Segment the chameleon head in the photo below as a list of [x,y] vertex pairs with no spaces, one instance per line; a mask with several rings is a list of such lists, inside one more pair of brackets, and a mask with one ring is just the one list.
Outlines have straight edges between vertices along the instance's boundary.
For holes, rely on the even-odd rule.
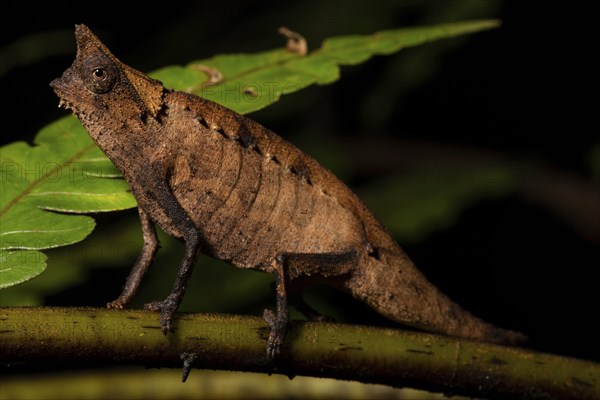
[[121,63],[85,25],[76,25],[77,55],[75,60],[71,66],[65,70],[62,76],[52,81],[50,85],[60,99],[59,106],[68,109],[72,109],[74,114],[78,116],[83,123],[101,120],[107,114],[117,120],[140,116],[147,113],[156,117],[162,106],[162,99],[164,88],[161,82],[149,78],[140,72]]

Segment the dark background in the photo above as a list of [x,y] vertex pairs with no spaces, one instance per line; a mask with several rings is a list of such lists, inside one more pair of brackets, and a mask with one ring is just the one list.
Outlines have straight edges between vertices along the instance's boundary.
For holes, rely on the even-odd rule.
[[[359,194],[372,181],[419,161],[439,165],[452,158],[516,160],[526,165],[519,188],[504,196],[478,201],[457,215],[455,223],[428,231],[422,238],[398,237],[400,243],[428,277],[461,305],[497,325],[522,331],[531,337],[531,346],[541,350],[600,361],[597,281],[600,204],[597,189],[593,187],[589,155],[599,136],[581,128],[565,110],[570,99],[561,93],[569,78],[566,71],[555,68],[570,53],[546,16],[524,2],[468,1],[441,2],[423,1],[308,1],[296,3],[247,1],[192,2],[167,2],[159,9],[143,4],[125,6],[124,2],[106,1],[98,2],[1,2],[0,9],[0,79],[2,127],[2,145],[17,140],[31,141],[39,128],[65,114],[48,84],[73,62],[75,46],[72,25],[85,22],[122,61],[144,72],[222,53],[263,51],[284,45],[276,30],[283,24],[305,36],[312,51],[327,37],[348,34],[365,34],[398,27],[492,17],[503,20],[501,29],[406,50],[388,57],[377,57],[360,66],[342,68],[342,79],[330,86],[314,86],[283,98],[280,102],[250,116],[301,147],[316,149],[313,154],[341,175]],[[85,278],[44,297],[47,305],[101,305],[117,296],[132,260],[130,255],[109,271],[91,263]],[[351,299],[325,290],[314,294],[347,322],[394,326]],[[97,237],[113,235],[136,219],[134,211],[99,215]],[[259,314],[262,307],[274,301],[266,291],[225,311]],[[347,170],[317,156],[322,143],[333,143],[346,152]],[[231,283],[216,275],[197,279],[213,279],[211,285],[226,289]],[[165,295],[171,280],[154,271]],[[15,48],[15,42],[31,37],[33,45]],[[170,264],[178,264],[180,249],[175,248]],[[185,302],[186,310],[199,310],[192,304]]]

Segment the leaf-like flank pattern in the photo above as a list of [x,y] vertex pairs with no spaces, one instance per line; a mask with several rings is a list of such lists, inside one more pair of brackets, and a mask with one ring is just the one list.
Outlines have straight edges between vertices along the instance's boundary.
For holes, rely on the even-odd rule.
[[[94,220],[82,213],[119,210],[134,207],[136,203],[120,173],[96,146],[76,119],[70,116],[59,120],[43,128],[37,135],[34,147],[22,142],[15,142],[0,148],[0,289],[18,284],[34,277],[45,269],[45,255],[38,250],[71,244],[83,239],[93,230]],[[329,84],[340,78],[340,66],[362,63],[375,55],[389,54],[404,48],[436,40],[498,27],[498,20],[479,20],[424,27],[399,29],[379,32],[372,35],[358,35],[334,37],[324,41],[322,47],[306,55],[281,48],[253,54],[228,54],[191,62],[186,66],[169,66],[154,72],[151,76],[162,81],[166,87],[193,93],[214,101],[243,114],[261,109],[277,101],[282,95],[295,92],[313,84]],[[236,139],[241,147],[247,147],[259,152],[263,150],[254,145],[252,138],[240,132]],[[300,165],[295,165],[289,170],[310,184],[310,174]],[[264,155],[279,163],[277,155]]]

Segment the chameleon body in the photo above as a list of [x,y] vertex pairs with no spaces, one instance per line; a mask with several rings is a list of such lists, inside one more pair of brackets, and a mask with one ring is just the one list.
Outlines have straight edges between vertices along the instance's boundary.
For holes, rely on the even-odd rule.
[[251,268],[275,274],[276,310],[265,310],[264,316],[271,329],[267,344],[267,355],[272,358],[280,352],[288,322],[287,294],[311,284],[324,283],[349,292],[389,319],[428,331],[494,342],[515,343],[524,339],[521,334],[497,328],[473,316],[459,307],[427,281],[382,225],[350,189],[316,161],[263,126],[229,109],[194,95],[165,89],[161,83],[120,62],[85,25],[77,25],[76,32],[78,50],[74,64],[50,84],[61,99],[60,105],[73,110],[93,139],[121,172],[129,184],[138,203],[144,238],[144,246],[120,296],[107,306],[121,309],[131,301],[158,248],[154,224],[185,243],[185,253],[171,294],[165,300],[147,304],[146,308],[160,312],[163,332],[170,330],[172,318],[181,301],[198,252],[202,252],[242,268]]

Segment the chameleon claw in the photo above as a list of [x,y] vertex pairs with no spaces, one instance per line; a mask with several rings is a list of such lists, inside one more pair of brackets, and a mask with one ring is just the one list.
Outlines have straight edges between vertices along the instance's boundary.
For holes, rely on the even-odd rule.
[[125,308],[127,304],[119,298],[115,300],[106,304],[106,307],[110,309],[123,309]]
[[274,360],[281,352],[281,347],[285,338],[286,328],[285,324],[281,323],[273,311],[265,309],[263,315],[263,319],[266,321],[270,328],[270,333],[267,342],[266,353],[267,359],[269,362]]
[[147,303],[144,305],[144,309],[150,311],[158,312],[161,311],[161,302],[159,301],[155,301],[153,302]]
[[163,334],[166,335],[169,331],[173,331],[172,320],[173,316],[177,308],[173,306],[173,302],[168,298],[163,301],[155,301],[144,305],[144,309],[149,311],[160,312],[161,316],[160,321]]

